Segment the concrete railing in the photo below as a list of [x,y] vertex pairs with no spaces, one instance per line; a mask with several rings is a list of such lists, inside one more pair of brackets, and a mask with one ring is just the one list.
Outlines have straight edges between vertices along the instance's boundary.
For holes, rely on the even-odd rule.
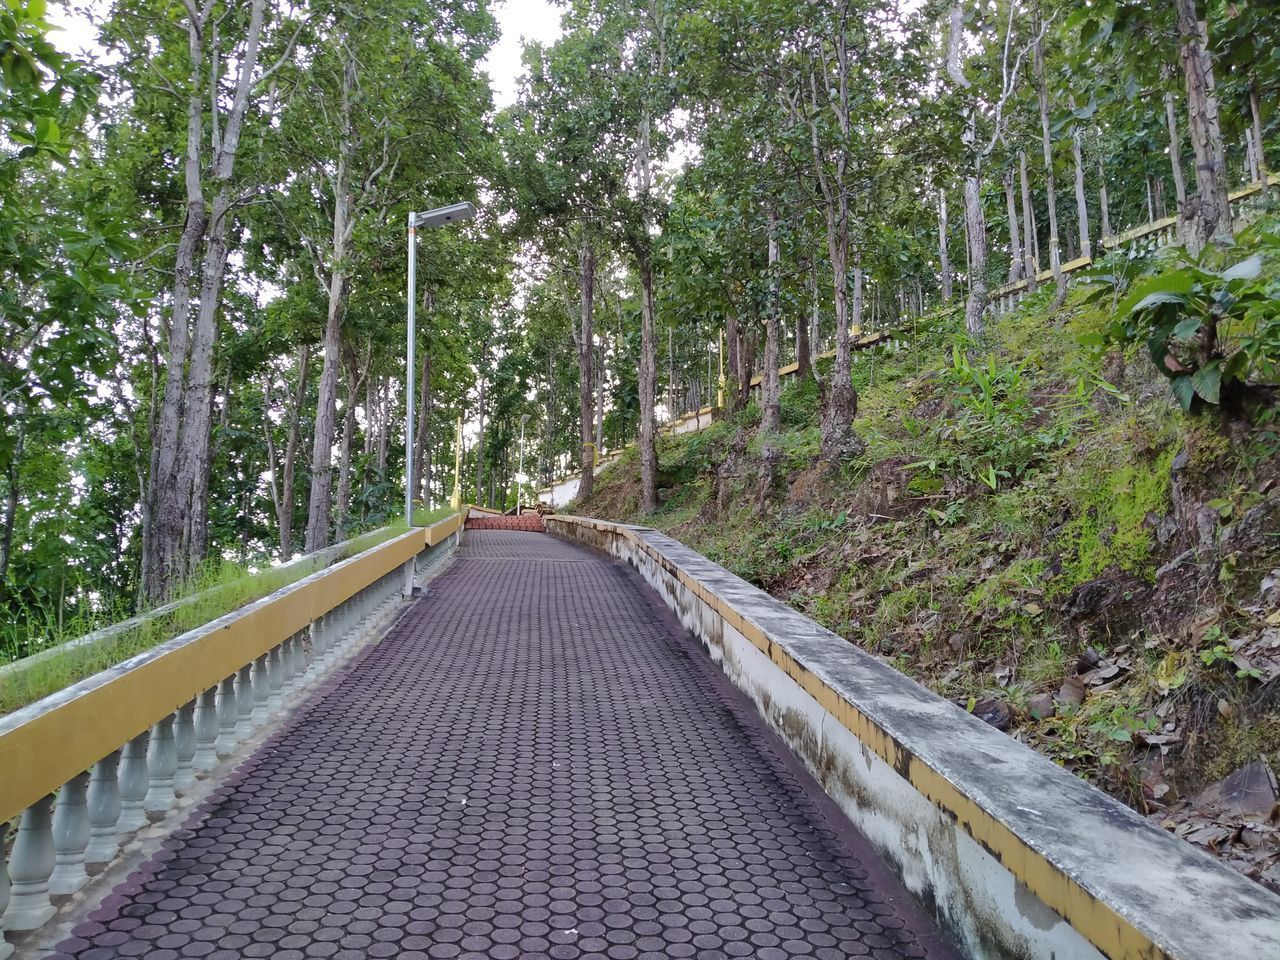
[[869,840],[888,858],[911,891],[932,907],[968,955],[983,960],[1207,960],[1280,958],[1280,899],[1146,820],[1124,805],[688,548],[654,530],[567,516],[546,517],[548,530],[621,558],[640,572]]
[[[0,665],[0,679],[24,672],[73,651],[106,645],[128,633],[183,609],[216,598],[222,588],[216,586],[155,607],[137,615],[38,651],[28,656]],[[384,527],[263,570],[274,576],[286,575],[299,579],[310,573],[325,569],[337,561],[359,552],[358,545],[367,538],[385,533],[388,528]]]
[[[464,518],[459,514],[427,527],[413,529],[21,709],[0,718],[0,960],[12,954],[12,939],[39,930],[97,874],[109,867],[142,829],[167,817],[199,781],[217,775],[222,763],[286,714],[300,693],[320,682],[382,626],[403,598],[407,575],[432,560],[441,546],[457,540]],[[21,816],[9,857],[3,857],[8,821]]]
[[[1104,252],[1128,248],[1140,253],[1148,253],[1178,243],[1177,217],[1166,217],[1100,240],[1099,244]],[[1264,197],[1261,183],[1254,183],[1228,194],[1234,220],[1241,224],[1246,223],[1260,210]],[[987,309],[997,315],[1008,312],[1033,290],[1026,278],[994,289],[990,294]],[[1088,257],[1080,257],[1062,265],[1061,271],[1067,275],[1092,266],[1094,261]],[[1052,282],[1054,274],[1049,269],[1038,273],[1036,277],[1036,285]],[[1280,175],[1269,175],[1268,183],[1273,186],[1280,185]]]

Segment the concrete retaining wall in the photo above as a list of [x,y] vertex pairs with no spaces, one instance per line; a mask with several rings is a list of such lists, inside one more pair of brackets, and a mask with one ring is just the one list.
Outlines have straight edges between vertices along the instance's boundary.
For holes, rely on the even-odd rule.
[[549,531],[605,551],[628,562],[642,574],[848,815],[899,872],[909,889],[932,907],[966,952],[983,960],[1095,960],[1099,957],[1140,960],[1280,960],[1280,899],[1150,823],[1125,806],[676,541],[650,529],[555,515],[546,519]]

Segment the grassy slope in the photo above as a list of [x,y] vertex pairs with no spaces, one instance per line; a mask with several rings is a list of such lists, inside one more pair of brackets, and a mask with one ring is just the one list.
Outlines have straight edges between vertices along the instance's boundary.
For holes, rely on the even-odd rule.
[[[1011,712],[1012,734],[1141,809],[1155,810],[1263,754],[1280,760],[1280,715],[1273,685],[1237,673],[1230,644],[1266,641],[1268,609],[1259,599],[1260,582],[1280,561],[1276,531],[1185,554],[1225,530],[1270,497],[1280,469],[1276,420],[1247,427],[1181,414],[1143,352],[1099,354],[1080,345],[1079,337],[1102,326],[1104,307],[1087,306],[1078,290],[1052,320],[1045,291],[992,324],[984,348],[954,355],[955,328],[915,332],[910,350],[861,357],[855,374],[861,396],[857,424],[869,447],[864,456],[837,469],[818,465],[817,389],[795,384],[783,394],[784,431],[768,442],[778,453],[766,458],[754,408],[696,435],[661,440],[662,507],[654,517],[640,517],[634,451],[603,475],[580,513],[651,524],[669,533],[946,696],[983,713]],[[1083,682],[1088,694],[1077,706],[1070,690]],[[1157,579],[1157,570],[1179,555],[1183,562]]]

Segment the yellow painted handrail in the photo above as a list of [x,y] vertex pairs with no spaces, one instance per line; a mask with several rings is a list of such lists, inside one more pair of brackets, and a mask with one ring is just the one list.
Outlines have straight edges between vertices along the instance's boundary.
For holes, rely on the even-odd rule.
[[409,561],[427,547],[442,542],[461,527],[464,518],[457,514],[429,526],[416,528],[280,590],[6,716],[0,718],[0,823],[9,819],[198,696]]

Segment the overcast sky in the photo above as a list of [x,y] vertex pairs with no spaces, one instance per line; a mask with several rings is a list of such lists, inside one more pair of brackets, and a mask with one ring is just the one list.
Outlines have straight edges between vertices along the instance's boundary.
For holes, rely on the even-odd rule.
[[[495,106],[500,109],[514,102],[518,77],[522,69],[521,52],[523,40],[553,41],[560,36],[560,12],[549,0],[499,0],[495,12],[502,33],[501,38],[482,64],[489,74],[494,91]],[[49,19],[61,32],[53,38],[55,45],[67,52],[96,59],[99,52],[96,42],[96,28],[88,15],[74,9],[80,5],[58,3],[50,6]],[[103,10],[107,5],[99,0],[90,0],[89,7]]]

